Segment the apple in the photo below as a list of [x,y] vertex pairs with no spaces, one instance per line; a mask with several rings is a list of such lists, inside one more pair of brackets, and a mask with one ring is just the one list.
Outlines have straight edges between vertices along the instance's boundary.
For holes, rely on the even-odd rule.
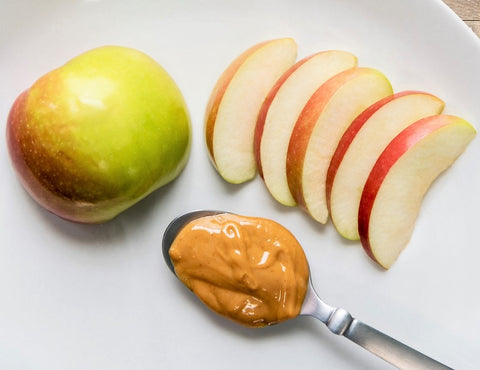
[[299,115],[308,100],[318,87],[335,75],[345,70],[356,66],[357,58],[348,52],[334,50],[316,53],[303,59],[288,69],[276,83],[262,105],[256,124],[254,142],[254,151],[258,170],[272,196],[279,202],[287,206],[295,206],[296,203],[289,189],[286,171],[286,159],[290,136]]
[[160,65],[147,55],[134,49],[117,46],[104,46],[85,52],[43,76],[17,98],[10,111],[7,124],[7,144],[13,166],[26,190],[39,204],[62,218],[81,223],[100,223],[111,219],[155,190],[176,178],[185,166],[189,157],[191,141],[191,128],[188,110],[181,93],[174,81]]
[[256,165],[254,151],[254,134],[257,118],[262,104],[270,90],[281,75],[295,63],[297,52],[297,46],[294,40],[290,38],[283,38],[263,42],[250,48],[237,57],[221,75],[212,92],[206,109],[205,120],[205,139],[210,158],[216,169],[222,178],[231,183],[237,184],[245,182],[253,178],[256,174]]
[[328,211],[326,197],[326,178],[330,161],[344,132],[356,117],[371,104],[393,93],[391,85],[387,78],[379,71],[371,68],[352,68],[336,75],[323,84],[315,91],[302,110],[292,132],[287,153],[286,169],[289,188],[296,202],[309,213],[313,219],[321,223],[326,223],[328,216]]
[[381,153],[392,139],[407,126],[426,116],[437,115],[443,111],[444,102],[435,96],[423,92],[405,91],[385,98],[375,103],[364,111],[356,118],[343,135],[333,156],[328,170],[326,186],[327,202],[332,221],[339,233],[346,238],[352,240],[358,240],[358,210],[364,185],[373,166]]
[[474,138],[476,131],[466,120],[450,115],[436,115],[421,119],[406,128],[394,138],[380,155],[368,177],[361,197],[358,220],[360,239],[364,249],[370,257],[385,269],[389,269],[396,260],[411,238],[415,223],[424,195],[432,183],[440,173],[447,169],[466,148],[469,142]]

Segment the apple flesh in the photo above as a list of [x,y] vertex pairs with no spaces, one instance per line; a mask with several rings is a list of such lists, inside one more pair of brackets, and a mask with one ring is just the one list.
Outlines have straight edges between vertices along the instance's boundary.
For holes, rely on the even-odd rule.
[[7,144],[14,168],[27,192],[43,207],[63,218],[82,223],[100,223],[111,219],[155,190],[176,178],[185,166],[189,157],[191,138],[190,120],[186,104],[179,89],[173,80],[161,66],[142,52],[133,49],[116,46],[106,46],[91,50],[74,58],[62,66],[44,75],[18,97],[10,111],[7,124]]
[[286,165],[287,177],[290,190],[297,203],[309,213],[313,219],[321,223],[326,223],[328,216],[328,212],[326,196],[326,178],[330,161],[343,134],[355,118],[364,110],[375,102],[393,93],[391,85],[386,77],[380,72],[371,68],[352,68],[336,75],[323,84],[315,91],[302,110],[292,132],[288,148]]
[[424,118],[410,125],[394,138],[382,153],[376,162],[366,182],[361,198],[359,212],[359,229],[360,239],[364,249],[370,257],[385,269],[389,269],[410,240],[423,197],[433,181],[463,153],[470,141],[474,138],[476,131],[468,122],[458,117],[446,115],[437,115]]
[[357,60],[355,56],[347,52],[334,50],[316,53],[298,62],[285,72],[272,89],[263,103],[256,125],[254,143],[254,149],[258,171],[271,195],[279,202],[287,206],[295,206],[296,202],[289,189],[286,170],[286,160],[289,142],[292,131],[300,113],[308,100],[318,87],[335,75],[345,70],[356,66]]
[[264,42],[256,45],[247,50],[236,58],[222,74],[212,92],[207,106],[205,118],[205,139],[210,158],[222,178],[231,183],[239,184],[252,179],[257,172],[254,151],[254,135],[257,118],[262,104],[270,90],[281,75],[294,64],[297,53],[297,46],[294,40],[290,38],[284,38]]
[[437,115],[441,113],[444,107],[444,102],[438,98],[428,93],[412,91],[405,91],[385,98],[375,103],[359,115],[352,123],[342,137],[330,163],[327,175],[327,201],[332,221],[339,233],[346,238],[352,240],[358,240],[358,211],[363,188],[370,172],[378,157],[392,139],[407,126],[426,116]]

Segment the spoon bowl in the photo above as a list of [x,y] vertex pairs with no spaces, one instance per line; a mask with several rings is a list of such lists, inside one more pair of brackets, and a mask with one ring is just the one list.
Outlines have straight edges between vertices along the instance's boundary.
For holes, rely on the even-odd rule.
[[[352,317],[350,313],[343,309],[330,306],[320,299],[314,288],[310,275],[307,291],[301,308],[300,315],[311,316],[323,322],[334,334],[341,335],[345,337],[386,361],[401,369],[451,369],[451,368],[398,341],[366,324]],[[176,275],[174,267],[169,254],[170,247],[181,230],[193,220],[208,216],[229,213],[224,211],[212,210],[198,210],[181,215],[174,219],[167,227],[164,233],[162,243],[162,250],[165,261],[170,270]]]
[[194,220],[203,217],[226,213],[221,211],[211,210],[199,210],[186,213],[173,219],[167,227],[164,233],[162,241],[162,251],[164,259],[167,265],[172,272],[176,275],[174,267],[169,255],[169,251],[171,246],[178,234],[183,228],[185,226]]

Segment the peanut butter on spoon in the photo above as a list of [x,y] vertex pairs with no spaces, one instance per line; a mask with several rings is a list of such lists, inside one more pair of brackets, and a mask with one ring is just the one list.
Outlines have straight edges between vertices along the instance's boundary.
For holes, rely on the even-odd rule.
[[241,216],[223,212],[206,210],[187,213],[173,220],[165,231],[162,243],[163,255],[168,266],[186,286],[192,290],[206,305],[219,314],[248,327],[262,327],[282,322],[300,315],[312,316],[321,321],[335,334],[345,337],[400,369],[450,369],[449,367],[396,340],[353,317],[345,309],[332,307],[321,300],[313,287],[309,274],[308,263],[302,248],[291,233],[278,223],[266,219]]
[[274,324],[290,319],[299,315],[307,289],[309,276],[308,265],[303,249],[293,235],[285,228],[273,221],[261,218],[243,217],[232,214],[221,214],[199,218],[192,221],[181,230],[170,247],[169,254],[178,278],[189,288],[209,307],[214,311],[245,326],[258,327]]

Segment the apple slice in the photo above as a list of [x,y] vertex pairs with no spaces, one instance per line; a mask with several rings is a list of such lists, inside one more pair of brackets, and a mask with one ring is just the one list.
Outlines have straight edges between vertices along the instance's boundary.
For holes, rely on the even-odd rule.
[[376,162],[366,182],[360,202],[359,215],[359,232],[362,245],[369,256],[380,265],[386,269],[390,268],[410,240],[422,200],[430,185],[441,172],[448,168],[465,149],[476,133],[474,128],[466,121],[458,117],[446,115],[437,115],[424,118],[409,126],[394,138],[382,153]]
[[220,175],[227,181],[233,183],[241,183],[252,179],[256,173],[256,164],[253,149],[254,132],[257,119],[262,103],[270,90],[281,75],[294,64],[297,52],[297,46],[294,40],[290,38],[284,38],[264,42],[256,45],[247,50],[235,59],[222,74],[212,92],[207,106],[205,120],[205,134],[207,147],[212,161]]
[[294,126],[302,109],[308,100],[318,87],[335,75],[345,70],[356,66],[357,60],[355,56],[347,52],[333,50],[316,53],[298,62],[285,72],[272,89],[263,104],[257,121],[254,142],[254,149],[258,170],[263,179],[268,190],[275,199],[282,204],[295,207],[296,203],[292,196],[288,184],[286,170],[286,160],[289,141]]
[[391,85],[386,77],[380,72],[371,68],[352,68],[336,75],[319,87],[305,105],[294,127],[289,143],[287,155],[287,177],[290,190],[297,203],[303,208],[317,221],[321,223],[326,223],[328,216],[328,211],[326,199],[326,177],[330,161],[343,134],[355,118],[364,110],[375,102],[393,93]]
[[382,99],[368,108],[357,117],[345,132],[333,156],[328,170],[326,188],[328,205],[331,218],[338,232],[347,239],[358,240],[358,211],[363,188],[370,172],[379,156],[392,139],[407,126],[426,116],[437,115],[441,113],[444,107],[444,102],[431,94],[413,91],[405,91]]

